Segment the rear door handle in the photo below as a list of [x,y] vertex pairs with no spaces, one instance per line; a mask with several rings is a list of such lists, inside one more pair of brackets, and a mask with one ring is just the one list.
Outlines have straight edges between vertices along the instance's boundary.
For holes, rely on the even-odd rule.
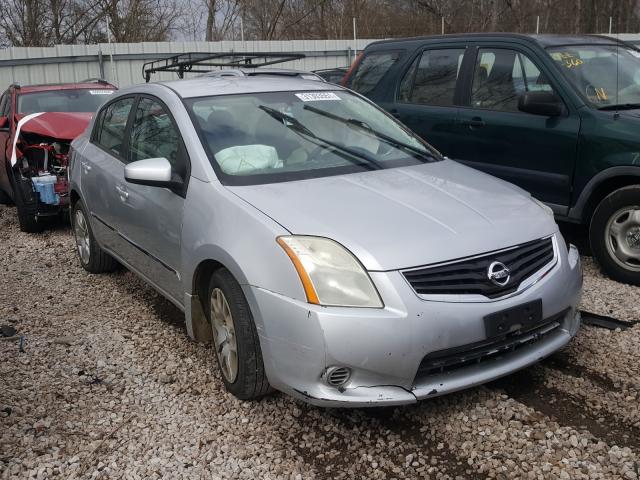
[[473,117],[469,120],[462,120],[460,124],[468,126],[471,129],[480,128],[484,126],[485,126],[485,122],[483,121],[481,117]]
[[125,188],[117,184],[115,188],[119,195],[122,201],[126,201],[128,199],[129,195]]

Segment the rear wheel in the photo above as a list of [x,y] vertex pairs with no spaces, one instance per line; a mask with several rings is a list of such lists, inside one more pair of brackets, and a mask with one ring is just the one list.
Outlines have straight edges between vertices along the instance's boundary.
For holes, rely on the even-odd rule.
[[12,186],[19,224],[21,231],[29,233],[36,233],[42,231],[43,227],[43,223],[38,221],[37,212],[37,199],[33,190],[26,190],[31,187],[22,178],[20,173],[13,170],[10,173],[10,179]]
[[629,186],[615,191],[606,197],[597,207],[592,218],[590,229],[590,241],[593,254],[604,272],[617,281],[640,286],[640,186]]
[[74,237],[80,262],[84,269],[91,273],[97,273],[110,272],[116,269],[118,265],[117,261],[105,252],[102,249],[97,243],[93,235],[86,211],[82,202],[78,200],[73,207],[72,212],[72,222]]
[[271,390],[266,376],[256,327],[247,302],[240,286],[228,270],[222,268],[213,273],[209,283],[208,294],[208,306],[207,310],[213,333],[213,344],[222,379],[227,390],[239,399],[246,400],[258,398],[264,395]]

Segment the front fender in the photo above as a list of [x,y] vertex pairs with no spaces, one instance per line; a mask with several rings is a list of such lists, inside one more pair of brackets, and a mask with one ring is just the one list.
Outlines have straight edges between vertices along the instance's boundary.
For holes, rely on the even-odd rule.
[[185,204],[182,234],[182,275],[185,294],[195,294],[194,279],[199,265],[208,260],[216,261],[228,269],[241,285],[249,285],[272,291],[295,299],[306,300],[303,288],[295,269],[287,255],[277,243],[276,237],[290,233],[276,222],[228,190],[218,182],[204,182],[192,177]]
[[595,175],[590,179],[582,190],[574,206],[569,209],[568,215],[569,219],[576,221],[582,221],[586,209],[592,196],[603,183],[614,178],[621,177],[633,177],[637,178],[637,182],[640,183],[640,158],[637,166],[630,165],[624,166],[614,166],[601,171]]

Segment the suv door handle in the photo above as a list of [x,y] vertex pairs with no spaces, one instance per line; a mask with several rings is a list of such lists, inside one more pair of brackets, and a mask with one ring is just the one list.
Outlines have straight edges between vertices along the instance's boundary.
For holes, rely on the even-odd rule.
[[126,201],[128,199],[129,195],[125,188],[119,185],[116,185],[115,188],[119,195],[122,201]]
[[460,124],[468,126],[471,129],[479,128],[485,126],[485,122],[483,121],[481,117],[473,117],[469,120],[462,120]]
[[81,164],[83,171],[84,174],[88,174],[91,171],[92,167],[88,162],[84,161],[82,161]]

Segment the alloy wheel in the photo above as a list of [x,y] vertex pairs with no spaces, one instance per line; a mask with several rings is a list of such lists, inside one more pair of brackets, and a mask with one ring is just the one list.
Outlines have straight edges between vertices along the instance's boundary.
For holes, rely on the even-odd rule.
[[610,256],[621,266],[627,270],[636,271],[640,271],[640,206],[628,206],[619,210],[609,218],[605,232],[605,243]]
[[88,264],[90,259],[90,236],[88,226],[84,214],[81,209],[77,209],[75,214],[74,225],[74,232],[79,255],[84,265]]
[[238,373],[238,360],[236,336],[231,310],[224,294],[220,288],[214,288],[212,291],[210,301],[211,308],[210,315],[212,325],[214,341],[214,346],[222,372],[228,383],[234,383]]

